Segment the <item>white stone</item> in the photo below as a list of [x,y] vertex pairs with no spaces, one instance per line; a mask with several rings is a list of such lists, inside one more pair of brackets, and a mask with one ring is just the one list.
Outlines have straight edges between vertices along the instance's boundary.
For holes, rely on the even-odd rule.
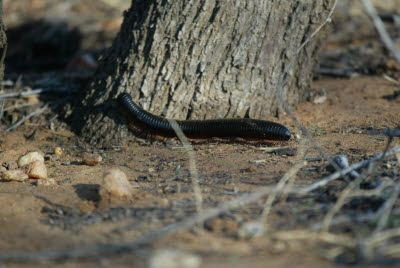
[[251,221],[245,223],[239,228],[238,233],[238,237],[242,239],[249,239],[253,237],[259,237],[263,235],[264,231],[263,225],[261,222],[257,221]]
[[25,154],[26,155],[20,157],[18,160],[18,167],[20,167],[20,168],[34,161],[39,161],[44,164],[44,158],[42,154],[38,152],[32,152]]
[[18,169],[16,170],[6,170],[1,172],[1,178],[4,180],[21,181],[25,181],[27,178],[28,180],[28,175],[24,172],[22,170],[18,170]]
[[110,195],[116,197],[122,198],[123,197],[130,197],[132,193],[131,192],[131,187],[127,177],[124,172],[117,168],[111,168],[111,169],[105,172],[103,177],[103,181],[99,192],[101,197],[107,199]]
[[31,178],[38,179],[43,179],[47,178],[47,169],[44,164],[40,161],[34,161],[22,167],[24,168],[23,169],[27,175]]

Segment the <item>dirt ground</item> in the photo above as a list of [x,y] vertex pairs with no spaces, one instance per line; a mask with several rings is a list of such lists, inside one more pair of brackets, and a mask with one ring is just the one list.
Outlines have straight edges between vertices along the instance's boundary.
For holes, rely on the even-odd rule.
[[[29,141],[24,137],[32,131],[29,126],[23,126],[12,132],[3,135],[0,156],[0,162],[14,164],[20,156],[31,150],[40,151],[47,155],[45,163],[48,168],[49,176],[57,181],[57,185],[48,187],[37,187],[32,179],[26,183],[1,181],[0,238],[1,251],[24,250],[57,249],[86,246],[102,243],[129,241],[145,233],[194,213],[194,202],[188,168],[188,158],[183,147],[133,142],[128,142],[115,150],[101,152],[105,157],[104,161],[95,166],[84,165],[81,161],[82,148],[77,147],[73,138],[66,138],[42,129],[38,131],[34,140]],[[371,131],[399,126],[400,101],[389,101],[383,98],[397,90],[398,86],[380,77],[358,77],[353,79],[341,79],[323,78],[315,83],[315,89],[326,89],[327,99],[322,105],[307,101],[294,111],[307,129],[314,130],[314,138],[329,155],[347,154],[351,162],[359,161],[384,149],[388,139]],[[264,267],[265,260],[273,266],[283,267],[293,264],[303,267],[324,265],[330,267],[335,265],[321,260],[317,250],[311,253],[308,248],[305,252],[295,246],[281,249],[272,241],[267,242],[260,238],[248,241],[236,237],[239,224],[257,218],[261,206],[256,205],[221,217],[222,221],[204,229],[194,229],[163,238],[151,246],[156,248],[177,247],[204,255],[203,266],[240,267],[250,264],[255,267]],[[243,144],[215,144],[195,145],[196,161],[205,207],[213,207],[216,203],[246,192],[257,190],[259,186],[275,185],[283,174],[292,166],[296,156],[281,156],[268,153],[261,147]],[[98,188],[104,172],[112,167],[117,167],[124,171],[134,187],[134,199],[116,207],[114,212],[109,208],[98,208]],[[301,210],[317,208],[319,202],[305,206],[309,199],[295,199],[273,208],[269,224],[273,230],[287,230],[319,222],[323,215],[313,215],[311,219],[301,219],[296,216]],[[325,170],[317,173],[314,167],[323,165],[321,161],[311,163],[299,173],[295,184],[306,185],[327,174]],[[133,262],[144,262],[145,257],[129,255],[122,258],[108,258],[97,261],[129,266]],[[299,142],[294,139],[280,145],[286,148],[299,148]],[[287,124],[294,131],[294,137],[297,133],[289,117],[283,117],[280,122]],[[60,158],[51,153],[60,144],[65,152]],[[306,157],[318,156],[317,152],[308,145],[306,151]],[[133,223],[135,227],[130,227],[123,231],[115,231]],[[95,215],[90,219],[85,219],[85,213]],[[131,215],[135,209],[139,210],[138,215]],[[400,145],[398,138],[393,145]],[[175,171],[180,166],[180,172]]]
[[[0,181],[0,256],[9,252],[76,249],[108,244],[122,244],[136,240],[163,227],[195,215],[196,207],[190,175],[188,154],[179,142],[162,143],[130,138],[119,146],[106,150],[88,147],[71,132],[65,122],[57,121],[52,113],[26,122],[15,130],[8,132],[0,129],[0,164],[7,169],[16,169],[18,158],[30,150],[43,152],[49,176],[57,182],[51,186],[37,186],[35,179],[22,182]],[[330,232],[335,238],[311,239],[311,235],[302,238],[278,236],[274,234],[299,230],[312,231],[334,207],[349,182],[340,178],[306,195],[291,194],[278,196],[273,204],[267,220],[268,232],[262,236],[243,237],[242,233],[247,223],[259,220],[267,198],[262,198],[243,207],[235,208],[187,229],[156,239],[150,243],[123,254],[100,254],[87,260],[64,260],[56,263],[40,262],[42,267],[92,267],[96,266],[146,267],[158,251],[164,249],[181,249],[182,259],[189,258],[191,254],[201,259],[201,267],[335,267],[339,264],[343,267],[360,267],[367,263],[369,267],[399,264],[398,236],[385,240],[375,253],[364,253],[362,245],[374,232],[376,220],[354,220],[332,225]],[[346,47],[338,50],[338,32],[334,30],[331,41],[322,49],[321,62],[330,63],[329,58],[335,55],[342,59],[351,54],[351,60],[328,65],[352,70],[351,78],[318,76],[313,84],[315,95],[292,111],[328,155],[345,154],[351,164],[368,159],[384,150],[388,142],[386,131],[400,126],[400,68],[385,55],[365,62],[365,46],[381,53],[383,47],[370,39],[347,40]],[[275,187],[288,170],[299,162],[308,161],[295,174],[294,186],[300,188],[311,184],[331,174],[326,162],[302,135],[287,114],[278,118],[268,118],[288,126],[294,135],[290,141],[272,145],[284,150],[274,150],[267,146],[253,144],[209,142],[193,145],[205,211],[221,203],[265,187]],[[350,197],[335,215],[359,216],[377,212],[390,199],[393,189],[400,178],[400,160],[394,156],[382,161],[366,183],[360,185],[363,194]],[[104,172],[115,166],[125,172],[132,187],[133,197],[118,203],[109,204],[102,202],[99,192]],[[4,78],[17,84],[21,73],[25,78],[18,87],[31,86],[43,79],[43,74],[32,73],[33,65],[21,71],[19,62],[22,49],[15,45],[11,50],[10,69]],[[108,18],[109,32],[91,31],[90,40],[96,40],[96,47],[83,47],[96,57],[99,48],[109,45],[110,36],[116,33],[121,19]],[[392,230],[400,227],[400,202],[395,198],[392,205],[393,209],[385,228]],[[93,167],[82,163],[82,155],[89,152],[102,154],[103,161]],[[8,3],[14,29],[18,34],[19,8]],[[3,264],[6,267],[37,267],[37,263],[27,261],[22,264],[15,261]],[[46,82],[66,74],[46,73]],[[390,147],[400,146],[400,138],[394,137]],[[43,9],[39,1],[30,1],[37,10]],[[60,157],[53,153],[57,146],[64,150]],[[346,239],[359,242],[353,247],[345,243]],[[104,28],[95,21],[88,19],[93,27]],[[391,252],[383,250],[383,246],[390,246]],[[91,43],[84,38],[83,44]],[[370,31],[363,31],[370,37]]]

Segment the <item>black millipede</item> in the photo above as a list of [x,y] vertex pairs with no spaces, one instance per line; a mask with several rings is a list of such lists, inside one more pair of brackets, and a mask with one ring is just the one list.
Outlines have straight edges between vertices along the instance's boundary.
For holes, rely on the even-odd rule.
[[[291,136],[291,132],[287,127],[275,122],[244,118],[246,119],[223,119],[201,120],[176,120],[178,125],[186,136],[190,138],[210,138],[214,137],[221,138],[245,138],[281,141],[289,140]],[[144,128],[149,130],[158,135],[165,136],[175,136],[175,132],[167,119],[152,114],[144,110],[134,103],[131,97],[128,93],[121,93],[118,97],[119,106],[125,114],[128,121],[134,125],[138,124]]]

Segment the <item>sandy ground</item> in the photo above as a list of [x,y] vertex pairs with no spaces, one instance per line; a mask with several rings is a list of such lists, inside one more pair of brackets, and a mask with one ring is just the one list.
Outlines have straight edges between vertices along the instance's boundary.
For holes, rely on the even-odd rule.
[[[157,143],[128,142],[111,151],[101,151],[104,161],[94,167],[82,164],[80,155],[85,151],[77,145],[74,138],[67,138],[41,129],[31,142],[23,136],[31,132],[31,128],[26,125],[10,133],[1,132],[0,164],[15,166],[18,158],[30,150],[40,151],[46,155],[46,164],[50,177],[56,179],[57,185],[48,187],[37,187],[33,179],[23,183],[2,181],[0,196],[2,205],[0,209],[0,251],[59,249],[88,246],[103,243],[118,243],[131,241],[140,236],[193,214],[195,207],[188,167],[188,158],[184,149],[180,146]],[[389,101],[382,97],[394,93],[399,87],[381,77],[360,77],[352,79],[335,79],[323,78],[315,82],[315,88],[326,90],[326,101],[319,105],[311,101],[300,105],[294,112],[314,137],[323,150],[329,154],[346,154],[352,162],[360,161],[384,149],[388,139],[372,131],[399,126],[400,99]],[[217,222],[212,222],[204,229],[199,227],[168,236],[154,242],[150,248],[178,247],[203,256],[203,267],[241,267],[245,266],[264,267],[266,261],[275,267],[286,267],[294,264],[298,267],[321,266],[333,267],[334,263],[323,261],[320,250],[310,251],[314,247],[312,243],[305,248],[288,245],[282,246],[279,242],[260,238],[249,240],[237,238],[238,229],[245,222],[259,217],[263,201],[254,205],[222,215]],[[286,171],[292,166],[296,156],[276,155],[268,153],[261,147],[245,144],[229,144],[208,143],[194,146],[196,161],[205,207],[213,207],[219,202],[229,199],[262,186],[275,185]],[[102,174],[112,167],[118,167],[126,173],[133,187],[134,198],[112,208],[101,205],[98,189],[102,181]],[[321,215],[314,215],[308,219],[302,219],[297,214],[306,208],[310,198],[293,198],[274,206],[268,222],[273,231],[294,229],[310,225],[321,220]],[[148,247],[139,252],[118,257],[98,258],[95,262],[106,265],[115,264],[128,266],[132,263],[144,264],[151,251]],[[307,185],[329,173],[313,168],[323,166],[323,160],[311,163],[297,174],[296,185]],[[294,133],[294,137],[299,134],[289,117],[285,116],[278,121],[287,124]],[[287,148],[299,148],[299,142],[294,138],[280,146]],[[307,144],[306,157],[318,157],[318,153]],[[64,149],[64,154],[59,157],[51,153],[57,145]],[[89,221],[84,215],[93,215]],[[400,144],[398,138],[393,145]],[[93,264],[83,262],[87,267]]]

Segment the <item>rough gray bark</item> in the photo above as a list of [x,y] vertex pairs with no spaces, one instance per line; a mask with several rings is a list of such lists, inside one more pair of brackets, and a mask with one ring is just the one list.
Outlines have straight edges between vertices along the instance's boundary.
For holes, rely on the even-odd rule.
[[[81,135],[91,143],[101,146],[108,146],[129,135],[125,122],[115,108],[114,99],[122,92],[128,92],[145,110],[160,115],[165,110],[168,117],[179,119],[198,119],[244,117],[265,119],[269,115],[276,115],[279,110],[275,87],[283,69],[298,47],[323,20],[326,16],[332,0],[295,0],[291,1],[271,0],[227,0],[223,1],[207,0],[194,1],[178,0],[132,0],[132,6],[125,14],[124,21],[120,31],[112,46],[104,56],[84,101],[85,117],[85,124],[81,129]],[[298,57],[288,77],[289,82],[284,88],[284,94],[291,105],[298,103],[305,95],[310,86],[316,62],[316,54],[320,41],[312,41]]]
[[4,74],[4,59],[6,54],[7,44],[7,40],[5,30],[5,26],[3,22],[3,2],[4,1],[0,0],[0,84],[3,80]]

